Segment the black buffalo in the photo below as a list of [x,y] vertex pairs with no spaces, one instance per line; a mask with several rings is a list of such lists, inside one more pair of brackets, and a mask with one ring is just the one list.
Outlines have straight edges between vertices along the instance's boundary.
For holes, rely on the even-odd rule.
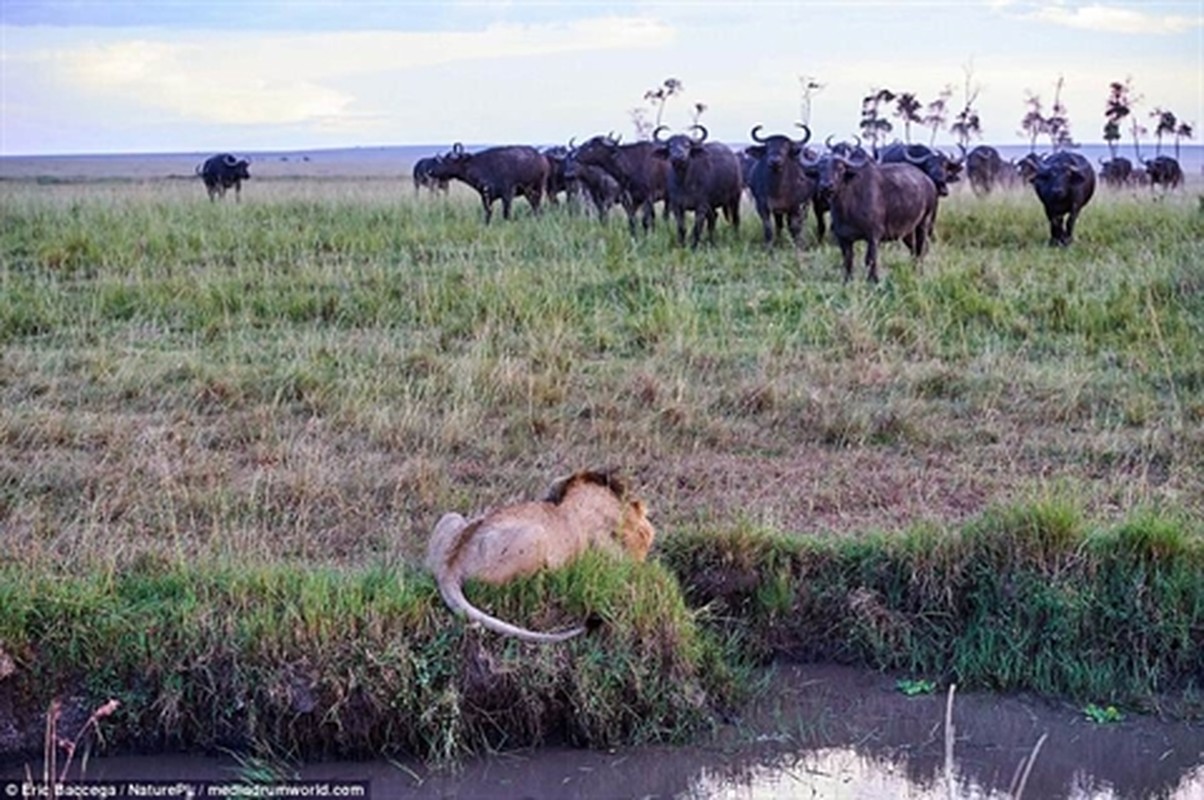
[[547,159],[535,148],[521,145],[493,147],[474,153],[465,152],[461,144],[456,143],[448,154],[443,155],[429,172],[434,179],[457,179],[469,185],[480,194],[486,225],[491,221],[493,201],[501,199],[504,219],[510,219],[512,202],[517,195],[525,196],[535,213],[539,213],[547,182],[549,168]]
[[654,204],[665,199],[668,179],[668,163],[652,154],[657,145],[644,141],[623,145],[614,135],[595,136],[578,147],[575,152],[576,161],[582,165],[599,167],[609,174],[620,186],[620,201],[627,214],[631,236],[636,234],[636,213],[640,212],[643,228],[647,233],[653,226],[655,217]]
[[548,176],[546,190],[546,195],[549,202],[554,205],[558,204],[559,194],[564,193],[568,197],[572,186],[565,173],[565,161],[569,153],[569,148],[560,145],[544,148],[542,152],[548,163]]
[[926,253],[931,222],[936,211],[937,191],[934,183],[925,173],[907,164],[878,164],[859,146],[846,154],[841,151],[830,150],[819,158],[803,161],[809,176],[818,183],[818,195],[827,201],[831,211],[831,229],[841,249],[845,281],[851,280],[853,272],[853,246],[856,241],[867,242],[865,261],[870,282],[878,282],[878,245],[882,241],[903,240],[915,258],[921,258]]
[[709,240],[713,243],[717,217],[721,209],[736,231],[739,225],[739,208],[743,186],[740,163],[735,153],[724,144],[707,143],[708,131],[703,125],[695,124],[691,129],[696,135],[677,134],[661,140],[662,125],[654,131],[654,157],[667,161],[669,168],[667,188],[667,210],[675,216],[678,245],[685,245],[685,211],[693,211],[695,215],[691,241],[692,247],[697,247],[705,223]]
[[959,180],[962,164],[940,152],[921,144],[907,144],[895,142],[882,150],[877,157],[880,164],[897,163],[908,163],[924,172],[934,183],[939,196],[948,196],[948,185]]
[[814,197],[816,185],[805,173],[800,159],[812,133],[807,126],[799,123],[805,134],[797,140],[781,134],[764,137],[759,135],[762,125],[756,125],[750,132],[750,136],[756,144],[746,148],[743,153],[753,162],[746,174],[746,181],[762,222],[764,241],[767,246],[773,242],[775,228],[779,237],[785,223],[796,245],[801,243],[802,226],[806,207]]
[[1089,161],[1080,154],[1064,151],[1060,151],[1046,156],[1030,154],[1021,161],[1020,167],[1027,180],[1032,183],[1041,202],[1050,225],[1050,246],[1067,246],[1072,242],[1075,223],[1082,209],[1091,200],[1095,187],[1095,173]]
[[[829,199],[827,195],[819,192],[817,188],[812,197],[812,206],[816,221],[817,241],[822,242],[826,233],[826,216],[829,210]],[[834,135],[829,135],[825,141],[826,152],[829,154],[847,156],[861,151],[861,139],[854,134],[854,143],[844,141],[834,142]],[[810,164],[818,158],[818,154],[808,148],[800,159],[805,165]],[[805,169],[805,174],[810,178],[814,179],[814,169]]]
[[585,196],[593,206],[601,222],[606,223],[610,207],[620,202],[621,188],[618,182],[601,167],[579,163],[574,149],[570,149],[564,161],[564,176],[570,187],[576,186],[576,194]]
[[1116,188],[1122,187],[1133,181],[1133,164],[1128,158],[1118,156],[1107,161],[1101,159],[1100,165],[1099,179],[1106,185]]
[[431,175],[431,171],[440,161],[440,156],[420,158],[414,165],[412,173],[413,184],[416,196],[424,186],[433,192],[437,190],[447,193],[449,186],[449,180],[436,178]]
[[219,196],[223,198],[230,187],[235,189],[236,201],[240,201],[241,181],[250,179],[248,159],[239,159],[228,153],[222,153],[211,157],[196,167],[195,172],[203,181],[211,201]]
[[1004,160],[995,148],[987,145],[979,145],[970,150],[965,159],[965,171],[971,187],[976,194],[983,195],[987,194],[997,187],[1008,185],[1014,182],[1015,168],[1010,162]]
[[1183,182],[1184,176],[1179,162],[1171,156],[1158,155],[1154,159],[1145,161],[1146,173],[1151,187],[1161,185],[1165,188],[1175,189]]

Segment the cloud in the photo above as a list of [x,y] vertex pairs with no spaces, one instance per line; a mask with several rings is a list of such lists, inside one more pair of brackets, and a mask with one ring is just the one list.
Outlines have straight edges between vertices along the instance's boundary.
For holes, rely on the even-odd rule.
[[1074,8],[1063,4],[1055,4],[1021,15],[1027,19],[1080,29],[1109,33],[1170,35],[1183,33],[1202,26],[1204,22],[1199,15],[1195,16],[1168,14],[1157,15],[1134,9],[1094,4]]
[[264,35],[206,31],[137,38],[119,37],[104,31],[105,42],[94,41],[71,49],[61,47],[27,54],[27,58],[55,69],[64,81],[90,94],[100,94],[163,110],[200,122],[226,124],[294,124],[312,121],[330,127],[341,121],[350,127],[373,116],[354,113],[356,77],[414,79],[405,73],[421,68],[461,61],[521,58],[571,52],[656,47],[672,40],[673,30],[657,20],[638,17],[605,17],[560,24],[530,25],[497,24],[478,31],[446,33],[366,31]]

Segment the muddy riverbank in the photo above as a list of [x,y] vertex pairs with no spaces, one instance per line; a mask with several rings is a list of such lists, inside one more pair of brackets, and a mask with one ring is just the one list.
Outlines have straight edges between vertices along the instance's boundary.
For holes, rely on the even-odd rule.
[[[600,798],[625,797],[718,799],[774,797],[927,798],[948,797],[945,779],[944,690],[909,698],[896,689],[896,677],[832,665],[781,665],[767,673],[765,689],[741,717],[730,721],[692,747],[652,746],[598,750],[562,748],[521,749],[472,760],[455,769],[440,769],[415,761],[331,762],[296,765],[189,756],[127,756],[92,759],[86,775],[89,780],[234,780],[254,778],[368,781],[372,797],[445,798]],[[1165,721],[1135,714],[1111,725],[1091,722],[1078,707],[1027,696],[957,693],[953,709],[956,797],[1005,797],[1038,740],[1045,737],[1028,777],[1024,796],[1032,798],[1198,798],[1204,796],[1204,723]],[[0,779],[19,780],[25,771],[20,765],[8,765]]]

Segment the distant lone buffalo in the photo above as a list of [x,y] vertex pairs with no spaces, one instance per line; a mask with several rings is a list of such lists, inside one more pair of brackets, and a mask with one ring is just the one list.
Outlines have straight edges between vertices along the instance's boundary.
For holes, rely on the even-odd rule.
[[1153,159],[1144,162],[1151,187],[1160,185],[1168,189],[1176,189],[1183,181],[1183,173],[1179,162],[1171,156],[1158,155]]
[[202,164],[197,166],[195,172],[203,181],[211,201],[215,200],[219,196],[223,198],[228,188],[233,187],[236,195],[236,201],[240,201],[241,181],[250,179],[248,168],[250,162],[246,159],[239,159],[228,153],[211,156]]
[[493,201],[501,199],[504,219],[510,219],[512,202],[517,195],[525,196],[530,204],[534,213],[539,213],[548,180],[549,162],[536,148],[521,145],[494,147],[474,153],[467,153],[460,143],[456,143],[448,154],[443,155],[430,169],[430,176],[436,179],[457,179],[469,185],[479,193],[484,210],[484,221],[487,225],[491,221]]
[[1021,161],[1020,167],[1027,180],[1032,184],[1043,206],[1050,225],[1050,246],[1067,246],[1072,242],[1075,223],[1082,209],[1092,198],[1095,186],[1095,173],[1089,161],[1077,153],[1061,151],[1045,156],[1031,154]]

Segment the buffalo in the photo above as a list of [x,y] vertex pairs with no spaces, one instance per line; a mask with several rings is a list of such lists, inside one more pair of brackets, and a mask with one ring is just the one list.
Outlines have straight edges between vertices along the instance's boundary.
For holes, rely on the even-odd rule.
[[467,153],[460,143],[456,143],[448,154],[443,155],[431,168],[429,174],[436,179],[457,179],[469,185],[479,193],[484,210],[484,221],[487,225],[491,221],[493,201],[501,199],[504,219],[510,219],[512,202],[517,194],[526,197],[534,213],[538,214],[547,184],[549,168],[547,159],[535,148],[521,145],[493,147],[474,153]]
[[1133,163],[1125,157],[1116,157],[1106,161],[1100,160],[1101,168],[1098,176],[1104,184],[1119,189],[1133,181]]
[[976,194],[982,195],[989,194],[994,188],[1013,183],[1015,176],[1015,166],[1004,160],[995,148],[987,145],[979,145],[970,150],[964,159],[965,170],[971,187]]
[[574,150],[570,149],[564,161],[564,177],[570,186],[576,186],[578,195],[583,192],[595,209],[600,221],[606,222],[610,207],[620,202],[621,188],[618,182],[601,167],[579,163]]
[[437,190],[447,193],[449,186],[449,180],[436,178],[431,176],[431,169],[438,164],[441,156],[434,156],[421,158],[415,162],[412,173],[413,184],[416,196],[424,186],[433,192]]
[[542,153],[548,163],[549,169],[546,190],[546,195],[549,202],[554,205],[558,204],[559,193],[565,193],[567,199],[571,187],[565,173],[565,162],[570,149],[562,145],[558,145],[543,149]]
[[617,182],[620,188],[620,201],[627,214],[631,236],[635,235],[637,210],[641,215],[643,229],[647,232],[653,227],[655,218],[654,203],[665,199],[668,180],[668,162],[654,157],[655,143],[644,141],[620,145],[620,140],[612,135],[599,135],[591,138],[576,149],[575,158],[580,165],[600,167]]
[[224,197],[228,188],[233,187],[235,191],[236,201],[240,201],[241,181],[250,179],[248,159],[239,159],[228,153],[222,153],[211,157],[196,167],[195,172],[203,181],[211,201],[218,197]]
[[654,157],[668,161],[667,209],[676,219],[678,244],[685,245],[685,211],[691,211],[695,213],[691,245],[697,248],[704,223],[707,228],[709,241],[713,243],[717,217],[721,209],[737,231],[739,226],[739,208],[743,187],[739,158],[726,145],[706,142],[709,133],[703,125],[695,124],[691,129],[696,135],[675,134],[664,140],[659,137],[665,126],[658,127],[654,132]]
[[831,229],[841,249],[845,282],[851,280],[853,272],[853,246],[856,241],[866,241],[866,262],[869,282],[878,282],[878,246],[881,241],[903,240],[915,258],[920,259],[926,252],[931,221],[936,212],[937,190],[933,181],[923,172],[907,164],[878,164],[860,146],[850,150],[831,150],[820,157],[803,161],[807,174],[818,183],[817,194],[826,201],[831,211]]
[[1179,162],[1171,156],[1158,155],[1153,159],[1144,162],[1151,187],[1160,185],[1168,189],[1175,189],[1183,182],[1184,176]]
[[1046,156],[1031,154],[1021,160],[1020,167],[1027,180],[1032,183],[1049,221],[1051,234],[1050,246],[1067,246],[1072,242],[1075,223],[1082,209],[1091,200],[1095,187],[1095,173],[1089,161],[1080,154],[1064,151],[1060,151]]
[[948,196],[948,184],[957,182],[962,168],[962,163],[952,159],[940,152],[921,144],[906,144],[895,142],[882,150],[878,155],[879,164],[898,163],[908,163],[924,172],[933,181],[939,196]]
[[765,245],[771,245],[775,229],[780,238],[784,221],[796,245],[801,243],[802,226],[806,207],[814,197],[816,185],[805,173],[800,159],[804,154],[804,149],[811,136],[810,129],[806,125],[799,123],[805,134],[798,140],[779,134],[764,137],[760,135],[761,125],[756,125],[750,132],[750,136],[756,144],[746,148],[744,153],[753,163],[747,174],[746,181],[762,223]]

